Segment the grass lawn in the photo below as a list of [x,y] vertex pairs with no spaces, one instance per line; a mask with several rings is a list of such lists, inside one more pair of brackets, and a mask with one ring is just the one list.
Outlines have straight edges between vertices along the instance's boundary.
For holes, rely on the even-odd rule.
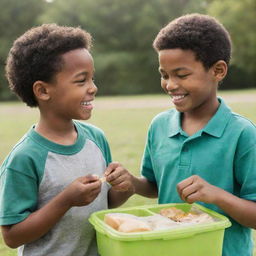
[[[170,107],[170,99],[165,95],[147,95],[143,96],[102,97],[96,99],[93,115],[89,122],[94,124],[103,129],[107,137],[111,147],[113,160],[121,162],[128,170],[137,175],[139,174],[140,159],[142,155],[148,126],[152,118],[158,113]],[[33,123],[37,122],[38,114],[38,110],[28,108],[23,103],[0,103],[0,117],[1,123],[0,136],[1,140],[0,149],[0,164],[12,147],[18,140],[30,127]],[[256,123],[256,90],[244,90],[242,91],[232,91],[219,93],[234,111],[247,117]],[[123,205],[126,206],[147,204],[156,202],[156,200],[152,200],[137,196],[133,196]],[[16,255],[16,250],[8,249],[3,243],[0,235],[0,255],[7,256],[11,256]],[[256,256],[256,249],[253,255]],[[255,232],[254,235],[256,241]]]

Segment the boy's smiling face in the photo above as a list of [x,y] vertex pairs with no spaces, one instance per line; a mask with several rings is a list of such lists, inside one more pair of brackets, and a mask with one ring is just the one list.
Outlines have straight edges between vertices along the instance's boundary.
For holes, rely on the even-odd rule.
[[219,80],[218,72],[216,72],[215,64],[208,70],[206,70],[202,63],[195,58],[195,54],[190,50],[183,50],[178,48],[176,49],[168,49],[159,51],[159,71],[161,75],[161,86],[171,97],[173,103],[178,111],[188,113],[195,114],[201,111],[212,111],[216,104],[217,100],[216,95]]
[[53,115],[58,119],[70,120],[71,119],[86,120],[90,118],[93,107],[92,102],[94,98],[97,91],[97,87],[95,85],[93,80],[94,72],[94,66],[92,57],[89,52],[85,49],[76,49],[66,53],[61,56],[63,61],[62,68],[60,72],[55,75],[54,81],[49,88],[50,98],[48,102]]

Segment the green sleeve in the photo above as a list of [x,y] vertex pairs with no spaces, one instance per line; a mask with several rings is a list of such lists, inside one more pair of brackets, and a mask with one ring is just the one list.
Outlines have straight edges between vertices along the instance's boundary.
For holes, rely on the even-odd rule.
[[34,178],[24,174],[24,173],[8,168],[4,170],[1,176],[0,183],[0,225],[8,225],[17,223],[23,221],[31,212],[35,211],[37,202],[37,182]]
[[256,176],[256,131],[255,127],[247,127],[243,132],[240,137],[238,143],[234,167],[236,180],[240,186],[240,197],[245,199],[250,200],[256,201],[256,188],[255,184]]
[[148,180],[152,182],[156,182],[156,181],[153,168],[152,160],[151,141],[151,128],[150,128],[147,136],[147,140],[146,145],[145,147],[143,156],[141,166],[141,175],[148,179]]
[[36,210],[37,204],[38,188],[43,175],[44,162],[43,161],[45,155],[43,151],[39,146],[32,142],[25,142],[14,148],[2,165],[0,171],[0,225],[8,225],[17,223],[22,221],[31,213]]

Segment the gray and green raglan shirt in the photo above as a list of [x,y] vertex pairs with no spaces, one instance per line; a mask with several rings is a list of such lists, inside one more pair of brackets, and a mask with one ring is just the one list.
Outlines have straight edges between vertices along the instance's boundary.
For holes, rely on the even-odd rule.
[[[0,225],[11,225],[22,221],[32,213],[43,206],[73,181],[77,178],[89,174],[94,174],[102,177],[107,165],[111,162],[111,156],[108,144],[101,130],[91,125],[75,121],[74,122],[78,135],[76,143],[72,145],[68,146],[57,144],[50,141],[41,136],[31,128],[28,132],[13,149],[1,166],[0,177]],[[109,186],[103,182],[101,192],[98,196],[91,204],[81,207],[74,207],[67,211],[60,221],[45,235],[36,241],[25,245],[18,248],[18,256],[44,256],[93,256],[97,255],[95,236],[94,228],[89,224],[88,219],[91,213],[108,207],[107,196]]]

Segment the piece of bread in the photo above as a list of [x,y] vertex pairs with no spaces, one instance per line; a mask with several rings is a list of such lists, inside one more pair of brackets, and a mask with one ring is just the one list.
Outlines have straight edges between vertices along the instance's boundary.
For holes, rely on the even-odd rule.
[[187,215],[184,211],[175,207],[169,207],[171,208],[166,208],[161,210],[160,213],[161,215],[171,219],[175,221],[179,221]]
[[121,232],[127,232],[125,233],[136,232],[148,231],[152,230],[150,226],[147,222],[140,220],[139,217],[130,214],[120,213],[109,213],[104,216],[104,222],[113,228]]
[[109,213],[104,216],[104,222],[113,228],[117,230],[118,230],[119,226],[125,221],[128,219],[132,218],[133,217],[129,214],[121,213]]
[[129,233],[134,232],[138,232],[151,231],[152,229],[150,227],[147,223],[136,219],[130,218],[131,219],[127,219],[119,226],[118,231],[121,232]]
[[196,224],[197,223],[206,223],[213,222],[214,220],[209,214],[201,212],[190,212],[186,213],[180,209],[178,209],[174,207],[169,207],[171,208],[166,208],[161,210],[160,213],[161,215],[169,218],[177,222]]

